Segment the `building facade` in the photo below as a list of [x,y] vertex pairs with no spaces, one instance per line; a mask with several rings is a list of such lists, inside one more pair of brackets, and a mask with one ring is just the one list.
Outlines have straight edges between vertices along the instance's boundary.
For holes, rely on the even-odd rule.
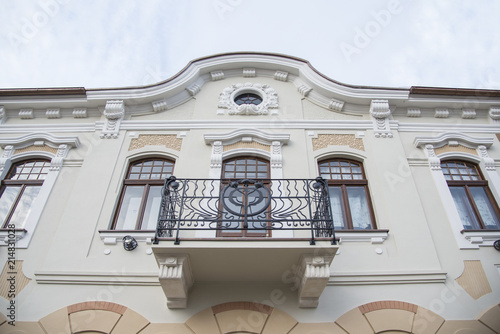
[[277,54],[235,53],[196,59],[170,79],[151,86],[102,89],[69,88],[0,90],[0,209],[1,227],[0,324],[1,333],[201,333],[205,334],[234,333],[500,333],[500,172],[500,91],[426,87],[396,88],[350,86],[327,78],[302,59]]

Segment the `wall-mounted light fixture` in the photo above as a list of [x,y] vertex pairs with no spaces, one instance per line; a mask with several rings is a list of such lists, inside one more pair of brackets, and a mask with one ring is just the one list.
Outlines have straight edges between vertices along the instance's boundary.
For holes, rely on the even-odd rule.
[[125,250],[130,251],[134,250],[137,246],[138,245],[137,242],[134,237],[130,236],[131,235],[127,235],[123,237],[123,245]]
[[496,240],[493,244],[494,248],[498,251],[500,251],[500,239],[498,240]]

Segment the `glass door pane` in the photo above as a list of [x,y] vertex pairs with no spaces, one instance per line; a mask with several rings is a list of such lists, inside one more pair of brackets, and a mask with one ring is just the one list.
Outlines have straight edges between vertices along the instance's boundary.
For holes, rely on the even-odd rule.
[[0,222],[2,227],[5,223],[5,220],[11,209],[13,204],[17,197],[21,189],[21,186],[8,186],[10,187],[6,187],[0,198]]
[[144,186],[127,186],[124,195],[121,205],[120,212],[116,224],[115,229],[120,230],[134,230],[136,227],[137,219],[141,206],[142,199],[144,192]]
[[347,229],[345,214],[344,207],[344,203],[342,195],[342,191],[341,187],[330,186],[329,188],[330,202],[332,210],[333,220],[335,229]]
[[486,229],[500,229],[500,223],[496,213],[490,200],[484,188],[482,187],[469,187],[470,192],[475,202],[475,203]]
[[142,221],[141,230],[155,230],[156,228],[159,213],[161,202],[161,192],[162,186],[151,186],[148,192],[146,206],[143,219]]
[[464,187],[450,187],[450,191],[454,200],[457,209],[463,225],[465,229],[480,229],[480,225],[475,214],[470,202],[468,198]]
[[365,187],[351,187],[347,187],[347,192],[348,198],[352,221],[353,227],[355,229],[372,229],[372,224],[371,217],[366,195]]
[[27,186],[24,190],[12,216],[9,223],[14,224],[16,228],[24,228],[28,217],[31,211],[32,206],[42,186]]

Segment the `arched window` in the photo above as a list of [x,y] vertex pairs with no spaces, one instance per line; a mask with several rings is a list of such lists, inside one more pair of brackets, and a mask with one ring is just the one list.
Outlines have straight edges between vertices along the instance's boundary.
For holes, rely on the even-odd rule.
[[113,229],[120,230],[155,230],[161,201],[161,189],[165,179],[173,174],[174,162],[164,159],[153,158],[138,161],[131,163],[124,181],[122,191],[118,208],[116,212],[113,225]]
[[358,162],[345,159],[331,159],[322,161],[318,164],[320,176],[328,181],[331,205],[335,229],[348,229],[363,230],[376,228],[374,216],[368,189],[368,183],[365,176],[362,164]]
[[[265,189],[261,189],[261,185],[268,190],[270,170],[268,161],[254,157],[237,157],[223,162],[222,175],[222,193],[221,202],[223,214],[217,236],[259,237],[266,236],[270,236],[270,231],[265,229],[268,225],[267,219],[268,215],[268,210],[265,206],[269,198],[269,193]],[[230,183],[238,180],[250,180],[245,183],[240,183],[234,188],[228,187]]]
[[477,165],[469,162],[457,160],[450,160],[441,162],[441,168],[448,185],[460,217],[465,230],[494,229],[500,229],[500,211],[488,187],[488,183],[483,177]]
[[4,228],[11,224],[16,228],[24,228],[33,204],[39,193],[45,178],[49,171],[50,167],[50,160],[39,159],[37,160],[26,160],[12,165],[5,179],[1,182],[0,195],[0,220]]

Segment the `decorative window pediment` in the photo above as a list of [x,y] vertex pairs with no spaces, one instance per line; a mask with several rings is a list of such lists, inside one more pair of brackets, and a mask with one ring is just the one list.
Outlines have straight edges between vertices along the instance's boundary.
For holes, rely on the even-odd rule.
[[[222,93],[220,94],[217,113],[222,115],[227,113],[230,115],[257,115],[278,114],[278,96],[275,90],[271,87],[269,85],[257,83],[237,83],[223,89]],[[249,96],[254,97],[250,99],[247,97]]]

